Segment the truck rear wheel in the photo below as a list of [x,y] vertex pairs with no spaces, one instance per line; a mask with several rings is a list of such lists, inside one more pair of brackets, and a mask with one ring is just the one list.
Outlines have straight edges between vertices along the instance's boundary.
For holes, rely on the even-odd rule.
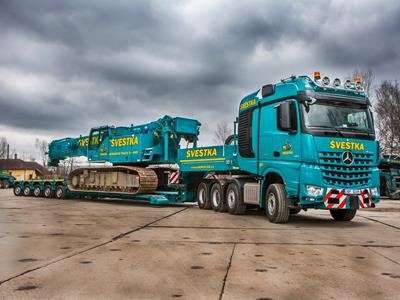
[[330,210],[330,213],[333,218],[334,219],[338,221],[349,221],[353,219],[356,214],[357,209],[338,209],[334,210]]
[[227,206],[225,201],[221,184],[219,182],[212,184],[210,195],[211,201],[211,205],[214,211],[219,212],[223,212],[227,211]]
[[64,187],[60,186],[59,185],[56,189],[55,196],[57,199],[62,199],[66,198],[66,189]]
[[54,194],[54,192],[52,188],[51,189],[51,185],[50,187],[49,185],[45,187],[43,193],[44,197],[49,198],[53,198]]
[[290,215],[290,210],[287,204],[286,197],[286,193],[283,184],[271,184],[268,188],[266,194],[266,199],[265,204],[266,214],[269,220],[273,223],[284,223],[288,222]]
[[15,196],[22,196],[22,187],[21,189],[20,185],[15,185],[14,189],[13,190]]
[[230,214],[239,215],[244,214],[246,211],[246,205],[243,201],[242,194],[241,196],[240,188],[237,184],[233,182],[234,183],[230,183],[227,189],[226,194],[226,200],[228,211]]
[[206,182],[201,182],[198,187],[197,190],[197,202],[200,209],[209,209],[211,208],[211,204],[209,194],[208,186]]

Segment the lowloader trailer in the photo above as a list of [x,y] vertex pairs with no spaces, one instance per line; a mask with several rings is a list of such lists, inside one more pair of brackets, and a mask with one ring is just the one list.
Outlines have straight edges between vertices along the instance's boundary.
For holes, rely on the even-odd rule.
[[[56,165],[60,159],[77,155],[86,155],[90,161],[107,161],[113,163],[113,167],[99,168],[84,168],[72,171],[66,181],[54,182],[16,182],[15,195],[34,193],[35,186],[39,191],[52,190],[51,194],[58,198],[67,196],[82,197],[144,199],[156,204],[167,204],[197,201],[199,208],[234,214],[244,214],[249,206],[264,209],[269,220],[275,223],[286,223],[291,215],[307,209],[328,209],[335,220],[348,221],[355,216],[357,209],[374,207],[379,200],[379,147],[375,137],[370,103],[362,88],[361,78],[357,76],[354,81],[341,82],[337,78],[331,83],[328,77],[321,78],[320,73],[315,71],[313,79],[307,76],[292,76],[274,84],[269,84],[243,98],[240,103],[238,115],[234,123],[234,132],[222,146],[197,147],[200,123],[191,119],[166,117],[145,125],[117,128],[107,126],[93,129],[88,137],[53,141],[49,147],[50,165]],[[180,148],[180,140],[186,140],[191,147]],[[179,169],[170,168],[176,163]]]

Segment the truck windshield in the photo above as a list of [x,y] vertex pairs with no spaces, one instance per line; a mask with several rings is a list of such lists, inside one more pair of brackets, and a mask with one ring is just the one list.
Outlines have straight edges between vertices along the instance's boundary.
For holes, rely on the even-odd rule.
[[303,107],[304,124],[307,129],[329,129],[352,132],[373,133],[371,117],[367,107],[361,107],[357,105],[351,105],[335,104],[320,102],[314,104],[307,107]]

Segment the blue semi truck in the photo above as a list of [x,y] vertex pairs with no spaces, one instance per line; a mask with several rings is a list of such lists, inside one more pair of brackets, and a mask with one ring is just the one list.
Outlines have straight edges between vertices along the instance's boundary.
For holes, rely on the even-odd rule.
[[55,167],[63,158],[86,155],[90,161],[106,161],[112,163],[111,167],[93,168],[79,168],[71,172],[67,180],[18,181],[13,192],[17,195],[28,195],[62,198],[67,197],[122,198],[147,200],[154,204],[165,204],[197,201],[199,208],[234,214],[244,214],[249,207],[263,208],[270,222],[279,223],[287,222],[291,215],[311,208],[328,210],[335,220],[349,221],[355,216],[357,209],[373,207],[379,200],[379,148],[375,135],[369,99],[363,91],[361,77],[343,83],[337,78],[331,82],[328,77],[321,78],[320,73],[315,71],[313,78],[306,76],[292,76],[274,84],[268,84],[243,98],[239,106],[238,116],[234,123],[234,134],[227,139],[225,145],[202,147],[197,146],[200,124],[197,120],[167,116],[151,123],[136,126],[120,127],[105,126],[92,129],[89,135],[53,141],[49,146],[50,165]]
[[15,179],[12,175],[10,171],[0,170],[0,188],[4,189],[11,188],[13,187],[15,180]]

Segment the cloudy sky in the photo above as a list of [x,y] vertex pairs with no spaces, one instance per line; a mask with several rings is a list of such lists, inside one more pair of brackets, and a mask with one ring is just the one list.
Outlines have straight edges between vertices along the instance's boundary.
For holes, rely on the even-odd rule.
[[48,140],[88,133],[90,127],[108,124],[121,125],[137,124],[156,119],[165,115],[193,117],[202,123],[200,140],[202,145],[212,143],[214,130],[218,122],[233,122],[240,98],[263,85],[293,74],[309,74],[318,69],[323,75],[344,77],[356,67],[371,67],[375,73],[377,82],[384,79],[398,79],[400,66],[400,1],[224,1],[206,0],[186,1],[137,1],[133,0],[119,1],[100,0],[96,1],[32,1],[0,0],[0,136],[6,136],[12,147],[22,154],[33,151],[35,137]]

